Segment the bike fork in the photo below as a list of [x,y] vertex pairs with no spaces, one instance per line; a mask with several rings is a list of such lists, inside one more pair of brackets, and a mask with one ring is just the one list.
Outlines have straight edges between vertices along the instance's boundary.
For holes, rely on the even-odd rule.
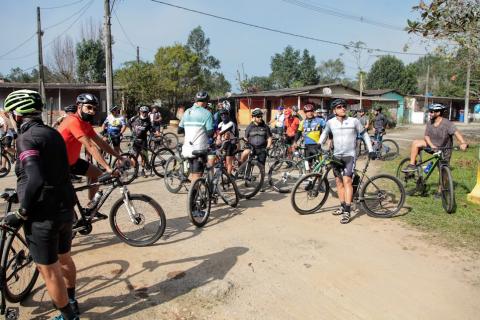
[[130,200],[129,196],[129,192],[125,185],[119,189],[123,197],[123,202],[125,205],[131,221],[133,223],[137,223],[137,219],[138,215],[135,209]]

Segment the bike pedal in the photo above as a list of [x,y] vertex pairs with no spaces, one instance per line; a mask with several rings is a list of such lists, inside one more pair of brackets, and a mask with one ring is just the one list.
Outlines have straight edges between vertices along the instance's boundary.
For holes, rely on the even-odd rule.
[[16,307],[8,307],[6,310],[5,315],[5,319],[11,320],[15,320],[19,318],[19,309]]

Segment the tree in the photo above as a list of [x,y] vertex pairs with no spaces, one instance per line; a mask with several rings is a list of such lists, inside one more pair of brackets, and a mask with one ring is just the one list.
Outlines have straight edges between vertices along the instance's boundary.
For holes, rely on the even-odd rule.
[[413,93],[416,91],[416,79],[411,72],[407,72],[402,61],[393,56],[387,55],[379,58],[373,65],[367,76],[366,83],[367,88],[372,89],[384,89],[388,88],[397,90],[404,94]]
[[115,82],[117,82],[124,87],[124,92],[128,107],[134,107],[140,104],[150,104],[158,98],[160,97],[159,77],[153,64],[144,62],[136,63],[138,62],[127,62],[120,69],[115,72]]
[[305,48],[303,52],[302,58],[299,65],[300,69],[299,81],[301,84],[301,86],[312,85],[318,84],[319,80],[318,73],[316,67],[316,60],[314,56],[309,54],[309,51]]
[[78,43],[76,48],[77,62],[77,77],[80,82],[105,82],[105,71],[106,67],[105,58],[104,48],[101,40],[84,39]]
[[18,67],[14,68],[12,68],[7,76],[7,79],[12,82],[22,82],[26,83],[33,82],[35,81],[32,76],[32,75],[26,72],[22,69]]
[[231,84],[228,82],[223,74],[219,72],[214,72],[207,78],[207,82],[208,86],[206,86],[206,89],[212,97],[221,97],[231,90]]
[[345,66],[343,62],[340,58],[334,59],[330,59],[326,61],[322,62],[322,63],[318,68],[319,77],[321,82],[325,83],[329,83],[341,81],[345,75]]
[[75,82],[75,49],[73,41],[71,37],[66,36],[63,38],[58,38],[54,40],[51,52],[51,61],[50,66],[51,70],[55,73],[56,77],[59,82]]
[[299,67],[301,59],[300,56],[300,51],[294,50],[291,46],[287,46],[281,54],[275,54],[271,59],[271,71],[272,69],[271,77],[274,83],[274,87],[280,88],[291,87],[294,82],[300,79],[301,72]]

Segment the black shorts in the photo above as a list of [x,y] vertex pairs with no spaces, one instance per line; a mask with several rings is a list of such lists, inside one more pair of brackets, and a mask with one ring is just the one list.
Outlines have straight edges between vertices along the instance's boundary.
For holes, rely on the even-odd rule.
[[234,156],[237,149],[237,145],[229,141],[227,143],[226,141],[224,148],[226,157],[227,156]]
[[207,158],[206,156],[204,157],[188,158],[190,168],[190,172],[193,173],[203,173],[205,169],[207,162]]
[[120,146],[120,143],[121,139],[120,135],[110,135],[110,139],[113,146],[116,147]]
[[90,165],[90,163],[83,159],[79,158],[75,164],[71,166],[70,167],[70,173],[76,175],[86,176],[86,174]]
[[5,144],[5,145],[7,148],[11,148],[12,147],[13,137],[8,135],[6,136],[5,136],[4,140],[3,140]]
[[142,150],[147,149],[147,142],[146,138],[145,140],[136,139],[133,143],[133,150],[135,150],[135,152],[140,153]]
[[291,144],[292,146],[295,141],[295,137],[293,136],[294,137],[290,137],[286,136],[285,139],[285,143],[290,146]]
[[304,153],[306,158],[308,158],[308,161],[311,162],[315,160],[313,156],[317,155],[321,150],[321,148],[319,145],[315,144],[309,144],[305,145]]
[[[356,160],[355,157],[349,156],[335,156],[334,158],[335,162],[331,162],[333,163],[333,168],[334,176],[340,178],[344,176],[353,177],[353,176],[355,169]],[[341,163],[341,164],[334,163],[337,162],[337,161]]]
[[71,251],[72,234],[73,212],[72,213],[72,220],[67,222],[63,221],[46,220],[42,221],[26,221],[24,225],[24,231],[27,243],[34,262],[43,265],[50,265],[58,261],[58,255],[67,253]]

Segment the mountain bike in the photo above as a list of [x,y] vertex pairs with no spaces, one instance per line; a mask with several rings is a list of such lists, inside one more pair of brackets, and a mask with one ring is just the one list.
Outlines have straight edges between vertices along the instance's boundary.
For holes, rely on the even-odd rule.
[[16,158],[16,155],[13,155],[9,153],[6,149],[5,141],[6,137],[6,135],[0,138],[0,169],[2,166],[2,161],[5,165],[5,170],[1,170],[0,173],[0,178],[7,176],[10,172],[12,167],[15,162]]
[[440,147],[434,152],[431,157],[425,160],[422,159],[422,150],[417,157],[417,164],[415,170],[408,172],[404,172],[410,162],[410,158],[403,159],[398,166],[396,175],[402,182],[405,188],[407,195],[413,195],[417,193],[424,196],[428,193],[427,181],[438,166],[439,177],[438,184],[444,210],[448,213],[453,213],[456,207],[453,177],[448,163],[444,157],[444,151],[448,149],[458,150],[457,148],[447,147]]
[[[77,196],[76,201],[76,206],[73,230],[73,237],[78,233],[82,235],[87,235],[91,233],[93,229],[92,224],[104,219],[97,218],[97,213],[105,202],[115,189],[120,189],[121,196],[112,206],[108,217],[112,231],[119,239],[128,244],[135,247],[141,247],[150,245],[154,243],[163,235],[166,225],[166,219],[165,214],[161,206],[152,198],[143,194],[131,194],[119,177],[105,172],[103,175],[99,177],[98,182],[74,188],[76,193],[89,189],[95,186],[110,186],[105,191],[101,190],[97,191],[98,198],[90,208],[83,208]],[[115,168],[114,172],[120,170]]]
[[[223,151],[223,147],[215,151],[217,160],[214,166],[207,165],[206,171],[202,178],[197,179],[192,185],[189,191],[187,199],[187,206],[190,219],[195,226],[200,227],[204,226],[207,222],[211,211],[211,203],[217,204],[219,196],[224,203],[232,207],[236,207],[240,197],[236,182],[227,172],[224,164],[225,158]],[[201,151],[194,151],[193,154],[200,157],[206,157],[210,150],[203,150]]]
[[[400,211],[404,204],[406,195],[405,190],[401,182],[396,177],[386,174],[381,174],[369,177],[365,174],[371,161],[369,157],[366,163],[364,169],[360,171],[356,169],[353,179],[353,200],[354,210],[361,208],[370,216],[385,218],[393,216]],[[325,168],[320,172],[315,172],[304,176],[298,180],[293,189],[291,199],[292,207],[300,214],[310,214],[320,209],[328,199],[330,188],[327,177],[330,171],[336,166],[340,168],[345,164],[328,153],[324,153],[325,161]]]
[[[265,169],[263,164],[258,161],[258,150],[254,146],[247,142],[245,142],[246,148],[250,149],[251,151],[248,156],[247,160],[236,168],[235,164],[233,169],[237,168],[234,173],[234,177],[237,185],[240,196],[244,198],[249,199],[255,196],[259,192],[263,185],[265,177]],[[240,156],[243,150],[236,151],[236,157]]]
[[190,168],[188,159],[184,158],[181,153],[182,144],[178,144],[177,148],[179,156],[173,156],[168,159],[165,165],[164,182],[166,187],[169,192],[174,193],[178,193],[183,186],[187,190],[186,184],[189,183]]
[[[399,148],[398,143],[391,139],[384,139],[378,140],[374,135],[370,136],[372,144],[373,149],[376,154],[376,158],[380,160],[388,161],[393,160],[399,156]],[[357,157],[368,155],[368,149],[362,135],[357,137],[356,151]]]
[[[0,314],[5,315],[5,319],[18,319],[19,313],[17,308],[6,307],[6,301],[13,303],[23,302],[32,290],[38,278],[39,272],[34,263],[32,258],[24,236],[20,233],[20,229],[14,229],[2,223],[0,223],[0,290],[1,294],[0,303]],[[18,197],[15,189],[6,189],[0,194],[0,198],[7,202],[5,213],[12,211],[13,205],[18,203]]]
[[162,148],[168,148],[172,150],[175,150],[179,142],[178,136],[175,134],[170,132],[164,133],[164,129],[166,129],[168,125],[162,125],[160,131],[158,135],[152,135],[154,134],[149,135],[148,144],[150,148],[151,149],[156,151]]

